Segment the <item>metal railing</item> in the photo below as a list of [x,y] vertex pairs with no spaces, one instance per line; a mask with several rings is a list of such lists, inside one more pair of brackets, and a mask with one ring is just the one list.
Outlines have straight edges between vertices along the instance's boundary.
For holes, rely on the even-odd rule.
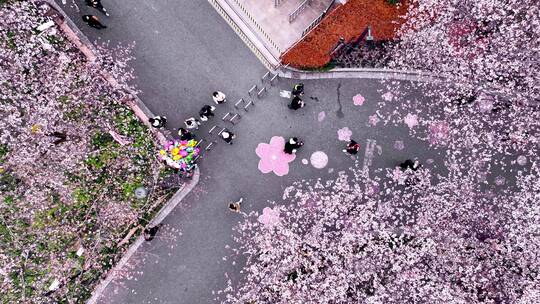
[[266,67],[266,68],[270,70],[274,70],[275,68],[272,63],[269,62],[266,58],[244,33],[238,26],[225,11],[218,2],[217,0],[208,0],[209,2],[218,12],[233,29],[243,41],[253,52]]
[[277,7],[284,1],[282,0],[274,0],[274,7],[278,8]]
[[305,0],[291,13],[290,13],[288,17],[289,23],[291,23],[298,17],[300,13],[306,9],[307,7],[311,5],[312,1],[313,0]]
[[240,0],[233,0],[236,4],[249,19],[252,23],[258,30],[266,39],[270,44],[271,46],[277,50],[279,54],[282,54],[281,50],[277,45],[270,37],[262,28],[255,19],[249,12],[239,1]]
[[325,10],[313,21],[303,30],[301,38],[302,37],[303,37],[310,31],[318,25],[318,23],[322,21],[322,20],[334,4],[336,0],[332,0],[331,2]]
[[302,37],[303,37],[310,31],[317,26],[319,22],[323,19],[326,13],[327,12],[324,12],[320,15],[305,28],[302,33]]

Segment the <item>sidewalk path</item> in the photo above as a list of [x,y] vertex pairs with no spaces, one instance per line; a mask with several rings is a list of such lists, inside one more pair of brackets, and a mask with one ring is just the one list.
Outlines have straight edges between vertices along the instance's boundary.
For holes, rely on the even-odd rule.
[[[239,136],[234,145],[228,146],[217,138],[218,145],[201,160],[201,181],[180,205],[163,221],[171,230],[160,232],[154,241],[142,244],[131,260],[132,269],[126,270],[132,279],[124,279],[109,285],[99,303],[215,303],[213,292],[224,288],[226,283],[225,272],[234,278],[240,270],[221,258],[231,252],[224,247],[232,244],[231,229],[242,217],[227,210],[228,201],[244,196],[243,211],[260,211],[268,204],[267,200],[280,201],[284,189],[297,179],[328,178],[334,177],[338,171],[348,168],[354,162],[341,152],[343,143],[337,140],[337,129],[347,126],[352,130],[354,139],[361,143],[360,162],[368,139],[375,139],[382,155],[375,153],[372,168],[390,167],[407,158],[419,156],[421,160],[437,157],[433,151],[428,151],[422,143],[407,139],[407,128],[368,127],[366,123],[381,95],[382,87],[377,80],[333,79],[329,80],[305,80],[307,108],[294,112],[286,108],[286,100],[279,96],[279,89],[289,89],[294,83],[290,80],[282,80],[249,112],[243,115],[242,121],[231,129]],[[111,40],[111,44],[136,42],[133,66],[138,77],[136,83],[142,92],[141,98],[153,113],[167,115],[173,127],[179,126],[182,120],[198,112],[202,104],[211,102],[209,94],[217,88],[227,93],[231,102],[246,96],[246,92],[266,71],[263,66],[207,1],[169,0],[149,1],[134,0],[130,1],[104,2],[112,17],[101,19],[110,28],[98,32],[81,23],[80,16],[73,8],[62,6],[91,40]],[[306,143],[290,166],[290,173],[282,178],[270,173],[264,175],[257,169],[258,159],[255,150],[259,142],[269,142],[274,135],[301,137]],[[317,150],[323,150],[329,157],[329,166],[320,170],[301,162]],[[208,139],[206,130],[214,123],[232,128],[220,120],[221,115],[232,110],[232,102],[218,106],[218,114],[198,134]],[[351,98],[360,92],[366,99],[364,106],[354,106]],[[398,151],[393,148],[394,140],[404,140],[406,149]],[[166,234],[177,230],[183,235],[174,242]],[[84,13],[99,14],[88,8],[80,6]],[[327,117],[319,123],[317,118],[323,110]]]

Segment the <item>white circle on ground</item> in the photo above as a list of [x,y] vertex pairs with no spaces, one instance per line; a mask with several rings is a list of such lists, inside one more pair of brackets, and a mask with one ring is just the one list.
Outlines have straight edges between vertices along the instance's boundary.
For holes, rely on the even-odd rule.
[[303,160],[302,158],[302,162],[305,166],[306,165],[310,162],[308,160],[304,158]]
[[320,169],[325,168],[328,163],[328,157],[325,152],[319,151],[317,151],[313,153],[310,158],[310,161],[313,167]]

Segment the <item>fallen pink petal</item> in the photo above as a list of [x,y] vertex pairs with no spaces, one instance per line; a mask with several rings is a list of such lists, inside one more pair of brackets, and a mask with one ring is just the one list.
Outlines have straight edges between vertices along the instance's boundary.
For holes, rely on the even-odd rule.
[[319,112],[318,117],[318,121],[321,122],[325,119],[326,115],[324,111],[320,111],[322,112]]
[[364,96],[360,95],[362,94],[358,94],[353,97],[353,104],[357,106],[359,106],[363,105],[365,100]]

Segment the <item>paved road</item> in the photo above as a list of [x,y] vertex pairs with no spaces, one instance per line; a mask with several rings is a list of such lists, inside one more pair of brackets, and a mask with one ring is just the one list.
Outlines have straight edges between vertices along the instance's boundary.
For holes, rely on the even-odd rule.
[[[290,88],[292,81],[282,80],[232,129],[239,135],[234,145],[229,146],[215,138],[219,143],[201,162],[201,181],[184,203],[165,220],[166,228],[157,239],[142,246],[131,263],[130,277],[110,285],[100,302],[107,303],[214,303],[213,292],[225,287],[225,272],[237,277],[238,269],[221,258],[230,253],[224,246],[233,244],[230,230],[241,219],[240,215],[229,212],[226,207],[228,201],[244,196],[243,211],[262,210],[272,200],[280,201],[283,189],[295,180],[334,177],[338,171],[350,167],[354,161],[341,152],[342,144],[337,138],[337,129],[348,126],[362,146],[359,158],[363,157],[366,139],[376,139],[383,153],[375,156],[373,168],[391,167],[408,157],[419,156],[421,160],[436,157],[435,152],[424,150],[424,144],[408,138],[406,128],[367,127],[366,122],[381,94],[382,87],[376,80],[338,80],[306,81],[306,99],[309,106],[295,113],[285,107],[286,100],[280,97],[277,90]],[[136,84],[141,91],[141,98],[154,113],[165,114],[170,118],[172,127],[177,127],[182,120],[198,111],[202,104],[210,102],[209,95],[216,88],[227,93],[230,101],[246,96],[246,92],[265,72],[264,67],[206,1],[152,1],[130,0],[111,3],[104,1],[111,14],[111,18],[102,18],[109,28],[100,32],[86,27],[80,20],[80,13],[70,6],[63,6],[91,40],[110,40],[113,44],[135,42],[134,56],[138,59],[132,64],[138,77]],[[254,151],[259,142],[268,142],[273,135],[302,137],[306,143],[291,166],[289,175],[280,178],[272,174],[264,175],[257,170],[258,158]],[[319,149],[329,155],[329,165],[321,171],[301,162]],[[218,107],[218,115],[200,130],[199,135],[208,139],[206,130],[215,123],[229,128],[218,118],[224,113],[232,110],[232,103]],[[366,97],[365,105],[359,107],[352,104],[352,97],[359,93]],[[405,149],[399,152],[393,148],[394,140],[405,140]],[[168,236],[177,229],[183,235],[176,240]],[[322,122],[317,121],[318,113],[325,111],[326,117]],[[84,13],[92,12],[90,8],[80,7]]]

